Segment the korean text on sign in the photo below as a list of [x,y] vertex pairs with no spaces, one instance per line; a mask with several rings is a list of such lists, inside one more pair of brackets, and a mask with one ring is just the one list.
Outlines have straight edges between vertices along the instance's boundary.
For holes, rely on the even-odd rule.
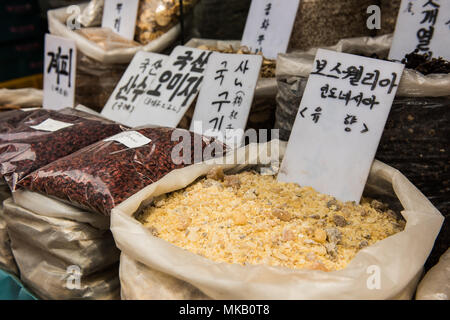
[[102,115],[110,119],[132,127],[140,125],[150,124],[152,115],[148,113],[137,122],[135,123],[131,121],[132,115],[140,106],[138,103],[140,99],[146,92],[150,85],[156,78],[157,74],[167,60],[168,56],[150,52],[139,51],[136,54],[116,87],[102,111]]
[[43,104],[44,108],[53,109],[61,109],[67,107],[73,107],[74,103],[76,63],[76,47],[74,41],[59,37],[47,34],[45,38],[44,77],[44,95]]
[[262,57],[258,55],[226,54],[220,53],[213,53],[209,59],[208,66],[205,75],[204,84],[200,93],[191,124],[191,131],[210,136],[218,137],[222,141],[231,145],[239,145],[242,139],[253,99],[255,87],[258,79],[262,61]]
[[450,61],[450,1],[446,0],[402,0],[395,31],[393,41],[389,55],[389,59],[401,61],[407,54],[417,50],[419,54],[427,54],[436,58],[441,57]]
[[300,185],[311,186],[320,192],[330,194],[343,201],[359,201],[380,139],[404,68],[401,64],[319,49],[315,58],[315,65],[309,77],[290,138],[279,176],[279,180],[299,183]]
[[203,79],[203,74],[206,68],[211,51],[197,49],[181,46],[177,46],[173,51],[167,61],[158,73],[155,79],[143,95],[139,99],[138,103],[141,107],[131,116],[130,121],[136,121],[151,114],[151,124],[163,126],[176,127],[195,98],[201,87]]
[[300,0],[284,0],[280,1],[274,0],[253,0],[251,4],[242,40],[241,42],[243,46],[247,46],[251,51],[257,53],[262,52],[265,57],[271,59],[276,59],[279,53],[285,53],[289,43],[290,37]]
[[127,39],[132,40],[134,37],[137,14],[139,2],[138,0],[105,0],[103,13],[102,20],[102,27],[110,28],[116,33]]

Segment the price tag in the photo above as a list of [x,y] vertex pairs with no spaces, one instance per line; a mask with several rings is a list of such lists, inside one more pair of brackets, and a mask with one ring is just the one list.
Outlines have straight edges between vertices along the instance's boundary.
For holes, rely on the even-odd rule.
[[76,65],[76,46],[74,41],[60,37],[47,34],[45,36],[45,47],[44,68],[43,72],[44,76],[43,91],[43,108],[52,109],[56,110],[74,106],[75,83]]
[[108,27],[118,34],[125,38],[129,40],[133,40],[135,32],[136,21],[139,2],[138,0],[105,0],[104,5],[103,15],[102,22],[102,27]]
[[359,202],[401,77],[404,65],[396,63],[319,49],[315,58],[315,65],[309,77],[294,125],[278,178],[280,181],[297,183],[303,186],[310,186],[323,193],[331,195],[342,201],[354,201]]
[[240,144],[243,136],[253,99],[254,92],[259,75],[262,62],[262,57],[258,55],[228,54],[217,53],[213,53],[209,59],[204,80],[206,84],[200,91],[190,130],[197,133],[215,137],[229,145]]
[[124,145],[129,148],[137,148],[146,145],[151,142],[151,140],[140,133],[136,131],[127,131],[120,133],[104,140],[105,141],[115,141],[123,144]]
[[248,47],[251,51],[257,53],[262,52],[265,57],[271,59],[276,59],[279,53],[285,53],[287,49],[298,8],[300,0],[285,0],[281,1],[269,0],[252,0],[245,27],[241,44]]
[[154,81],[159,70],[163,67],[164,63],[168,60],[168,56],[151,52],[139,51],[136,54],[104,107],[101,113],[104,117],[131,127],[147,124],[151,122],[152,115],[150,112],[144,113],[137,123],[132,121],[132,114],[139,108],[143,108],[143,106],[138,104],[141,97],[147,95],[147,90],[152,82]]
[[46,131],[50,132],[54,132],[71,126],[73,125],[72,123],[68,123],[56,120],[49,118],[44,121],[38,125],[33,126],[29,126],[32,128],[36,130]]
[[434,58],[442,57],[447,60],[450,60],[450,0],[402,0],[400,8],[393,40],[388,59],[401,61],[407,54],[412,52],[417,49],[419,54],[429,54]]
[[145,95],[141,96],[138,102],[139,108],[130,116],[129,121],[137,126],[147,124],[171,127],[176,127],[195,98],[201,86],[203,79],[203,74],[206,68],[211,51],[197,49],[181,46],[177,46],[173,51],[158,73],[155,80],[149,87]]

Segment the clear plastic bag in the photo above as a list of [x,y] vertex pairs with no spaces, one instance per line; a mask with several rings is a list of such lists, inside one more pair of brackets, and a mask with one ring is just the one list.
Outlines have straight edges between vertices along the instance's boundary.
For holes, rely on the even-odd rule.
[[135,148],[130,148],[115,139],[101,141],[43,167],[27,176],[20,182],[20,186],[26,189],[48,195],[87,209],[106,215],[110,215],[110,210],[129,197],[148,185],[157,181],[173,170],[185,167],[184,163],[175,163],[172,158],[172,152],[179,143],[178,139],[172,142],[172,133],[176,130],[180,133],[184,132],[191,137],[191,152],[189,156],[191,163],[196,162],[193,145],[195,140],[201,142],[202,150],[211,144],[216,144],[223,150],[222,145],[216,140],[200,136],[182,129],[164,128],[144,128],[123,133],[128,134],[132,133],[136,139],[143,139],[144,144]]
[[99,26],[101,23],[103,13],[104,1],[105,0],[91,0],[89,3],[78,17],[78,22],[79,22],[85,27],[90,27]]
[[[56,111],[48,110],[46,114],[36,117],[31,116],[25,119],[14,129],[6,133],[0,134],[0,173],[9,185],[11,190],[15,190],[16,185],[19,180],[35,170],[49,163],[74,152],[99,140],[109,137],[122,131],[124,127],[105,119],[83,112],[68,108],[60,111]],[[51,128],[55,124],[64,126],[60,128]]]

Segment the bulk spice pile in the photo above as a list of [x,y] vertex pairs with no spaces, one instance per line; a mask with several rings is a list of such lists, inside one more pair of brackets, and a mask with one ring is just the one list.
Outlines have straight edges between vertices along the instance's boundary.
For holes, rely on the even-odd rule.
[[352,203],[343,203],[330,196],[319,193],[309,187],[301,187],[293,183],[280,183],[272,176],[264,176],[254,172],[245,172],[235,175],[224,175],[221,169],[215,169],[204,178],[183,189],[155,199],[151,207],[138,214],[136,218],[148,227],[152,234],[180,247],[217,262],[248,264],[265,264],[299,269],[303,268],[330,271],[342,269],[349,263],[359,250],[403,230],[405,223],[387,205],[375,200],[364,199],[360,205]]

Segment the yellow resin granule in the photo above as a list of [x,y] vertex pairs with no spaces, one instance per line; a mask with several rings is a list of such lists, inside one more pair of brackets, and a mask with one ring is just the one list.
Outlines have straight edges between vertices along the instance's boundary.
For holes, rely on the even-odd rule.
[[261,175],[255,172],[245,172],[230,176],[225,175],[218,168],[205,178],[195,182],[186,188],[158,198],[137,218],[157,236],[175,245],[217,262],[248,264],[262,264],[299,269],[303,268],[327,271],[342,269],[350,262],[359,250],[403,230],[405,221],[397,218],[395,213],[379,201],[364,199],[359,206],[349,202],[343,203],[330,196],[319,193],[309,187],[301,187],[297,184],[278,182],[275,177]]

